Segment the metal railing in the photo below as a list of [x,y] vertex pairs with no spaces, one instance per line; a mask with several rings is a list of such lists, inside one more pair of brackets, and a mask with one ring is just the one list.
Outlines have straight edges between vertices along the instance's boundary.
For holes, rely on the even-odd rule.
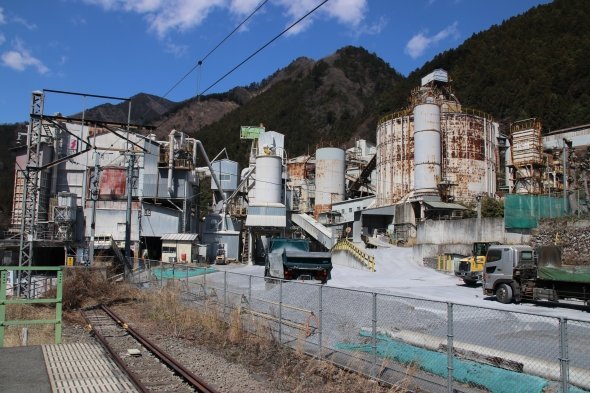
[[[256,335],[271,335],[282,344],[297,348],[310,355],[362,373],[375,380],[391,384],[406,380],[410,388],[433,392],[476,391],[540,392],[544,391],[579,392],[590,390],[590,321],[586,321],[447,302],[384,294],[289,281],[276,280],[270,283],[261,277],[223,271],[213,272],[209,270],[197,276],[176,278],[190,304],[200,307],[215,305],[227,319],[232,312],[240,312],[244,328]],[[140,281],[145,284],[147,276],[154,285],[161,285],[167,280],[145,271]],[[179,271],[191,268],[183,265]]]
[[[0,348],[4,346],[5,330],[7,326],[39,324],[53,324],[55,327],[55,343],[60,345],[62,336],[62,304],[63,282],[63,266],[42,267],[8,266],[0,266]],[[7,298],[7,280],[9,271],[53,271],[57,272],[56,287],[56,298]],[[56,314],[55,319],[47,320],[6,320],[6,306],[12,304],[55,304]]]
[[353,243],[346,239],[340,239],[334,246],[331,250],[339,250],[346,251],[359,261],[369,268],[373,272],[375,272],[375,257],[363,251]]

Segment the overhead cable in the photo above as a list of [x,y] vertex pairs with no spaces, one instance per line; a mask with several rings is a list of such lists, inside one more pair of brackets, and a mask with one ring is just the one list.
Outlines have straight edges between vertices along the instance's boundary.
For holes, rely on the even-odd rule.
[[201,95],[205,93],[216,85],[252,58],[295,26],[306,18],[313,13],[322,6],[330,0],[324,0],[319,4],[296,21],[294,22],[280,33],[254,52],[241,62],[201,92],[199,94]]
[[241,27],[258,11],[270,0],[264,0],[240,23],[213,48],[201,59],[177,82],[163,95],[164,99],[171,92],[191,74],[197,67],[201,66],[204,61],[228,39]]

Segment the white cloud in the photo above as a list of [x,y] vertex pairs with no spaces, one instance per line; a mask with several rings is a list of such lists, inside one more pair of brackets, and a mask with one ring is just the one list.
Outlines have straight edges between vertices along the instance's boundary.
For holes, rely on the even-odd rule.
[[[367,9],[367,0],[333,0],[323,5],[301,22],[289,30],[288,34],[293,35],[297,34],[305,30],[312,25],[315,20],[324,17],[334,19],[339,23],[355,27],[359,26],[364,19]],[[278,3],[286,9],[285,14],[290,20],[287,24],[291,24],[319,5],[321,0],[278,0]]]
[[28,67],[34,67],[39,74],[46,74],[49,70],[40,60],[32,56],[29,50],[26,49],[20,40],[16,40],[14,50],[4,52],[0,57],[2,61],[3,65],[18,71],[24,71]]
[[411,57],[415,59],[422,55],[428,48],[450,37],[458,38],[459,34],[457,27],[459,23],[455,22],[431,37],[427,36],[426,33],[420,33],[413,36],[406,44],[405,52]]
[[2,7],[0,7],[0,25],[4,24],[5,22],[4,11]]
[[355,34],[353,35],[357,37],[364,35],[376,35],[380,34],[387,25],[389,20],[382,15],[377,21],[371,24],[362,25],[355,29]]
[[86,19],[84,17],[77,15],[75,15],[70,18],[71,25],[77,26],[86,25],[87,23]]
[[183,57],[187,52],[188,50],[188,46],[175,44],[173,42],[169,41],[167,42],[166,42],[164,51],[167,53],[172,54],[174,57],[179,58]]
[[332,0],[320,9],[325,12],[330,16],[336,18],[340,23],[353,26],[357,26],[362,22],[367,11],[367,4],[366,0]]
[[244,16],[250,14],[261,2],[261,0],[231,0],[228,7],[231,12],[235,14],[240,16]]
[[[214,9],[224,9],[232,14],[240,16],[248,15],[259,5],[261,0],[83,0],[85,3],[101,7],[107,11],[119,11],[132,12],[144,16],[148,24],[150,30],[155,32],[160,38],[165,38],[170,31],[185,31],[200,25]],[[314,20],[322,16],[336,20],[340,23],[354,27],[359,26],[364,19],[367,9],[368,0],[332,0],[321,7],[313,14],[290,30],[291,35],[305,30]],[[319,4],[322,0],[276,0],[272,4],[283,9],[283,15],[289,19],[288,26]]]
[[33,30],[37,29],[37,25],[34,23],[29,22],[23,18],[16,16],[12,18],[12,21],[22,25],[29,30]]

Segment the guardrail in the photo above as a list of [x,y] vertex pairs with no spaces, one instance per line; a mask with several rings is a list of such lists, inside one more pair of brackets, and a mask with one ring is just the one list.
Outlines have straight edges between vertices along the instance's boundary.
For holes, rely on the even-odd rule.
[[[55,344],[60,344],[62,337],[62,304],[63,282],[63,266],[40,267],[38,266],[33,267],[17,266],[0,266],[0,348],[4,346],[5,330],[7,326],[39,324],[51,324],[55,325]],[[39,299],[7,298],[7,280],[9,271],[53,271],[57,272],[56,289],[56,297]],[[55,319],[47,320],[6,320],[6,306],[12,304],[55,304],[56,310],[56,315]]]
[[334,246],[331,250],[341,250],[349,252],[352,255],[360,262],[366,266],[373,272],[375,272],[375,260],[374,256],[370,255],[359,248],[347,239],[340,239]]
[[452,256],[450,255],[438,255],[437,258],[437,270],[440,271],[449,272],[453,272],[454,270],[454,260]]

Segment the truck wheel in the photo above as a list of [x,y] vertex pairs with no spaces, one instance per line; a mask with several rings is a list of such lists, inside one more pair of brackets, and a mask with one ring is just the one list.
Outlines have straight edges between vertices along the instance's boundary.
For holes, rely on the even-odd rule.
[[513,293],[512,288],[507,284],[500,284],[496,291],[496,300],[504,304],[508,304],[512,302]]

